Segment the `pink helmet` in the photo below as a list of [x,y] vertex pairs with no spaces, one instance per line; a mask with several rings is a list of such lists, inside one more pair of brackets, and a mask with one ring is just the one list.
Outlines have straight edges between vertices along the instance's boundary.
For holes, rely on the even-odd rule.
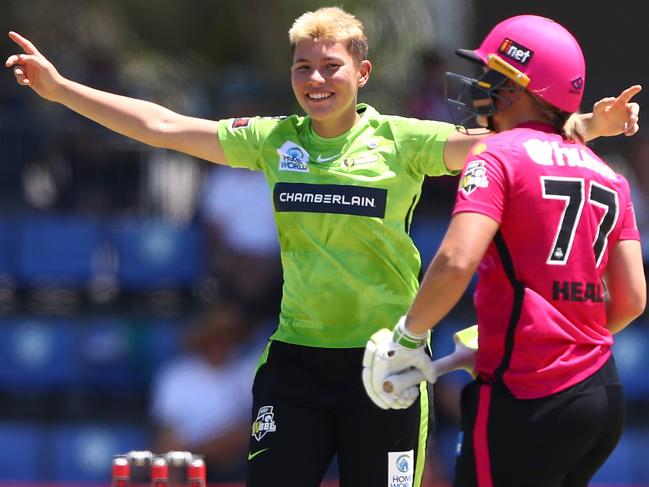
[[585,62],[580,46],[570,32],[553,20],[535,15],[522,15],[509,18],[496,25],[486,37],[479,48],[475,50],[458,49],[455,53],[470,60],[479,62],[498,71],[522,85],[530,92],[558,108],[569,113],[577,112],[582,98],[585,84]]

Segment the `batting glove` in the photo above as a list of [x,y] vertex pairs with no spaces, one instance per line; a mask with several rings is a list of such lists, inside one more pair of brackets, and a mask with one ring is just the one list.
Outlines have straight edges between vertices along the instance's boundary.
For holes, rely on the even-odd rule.
[[366,346],[363,361],[363,384],[368,395],[377,406],[383,409],[404,409],[410,407],[419,395],[419,388],[417,384],[397,393],[384,391],[383,384],[389,376],[415,368],[420,369],[427,380],[435,381],[437,377],[431,377],[430,358],[425,352],[425,348],[428,341],[428,332],[424,335],[416,335],[408,331],[405,327],[405,317],[401,317],[397,324],[392,332],[387,329],[380,330],[372,335]]

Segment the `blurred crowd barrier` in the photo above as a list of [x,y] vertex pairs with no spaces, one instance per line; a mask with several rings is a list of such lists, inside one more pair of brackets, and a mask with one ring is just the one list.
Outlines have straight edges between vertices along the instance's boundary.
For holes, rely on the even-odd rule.
[[41,294],[69,291],[81,298],[97,302],[110,301],[119,292],[189,291],[208,271],[206,242],[200,229],[194,225],[170,224],[143,218],[104,218],[66,214],[41,213],[15,216],[0,216],[0,283],[2,287],[2,296],[8,307],[22,290],[32,297]]

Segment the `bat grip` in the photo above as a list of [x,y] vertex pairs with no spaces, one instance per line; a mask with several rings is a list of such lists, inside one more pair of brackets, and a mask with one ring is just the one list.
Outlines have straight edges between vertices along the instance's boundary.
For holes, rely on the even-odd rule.
[[426,380],[424,376],[420,370],[415,368],[398,374],[393,374],[386,379],[383,384],[383,390],[388,393],[392,393],[399,394],[406,389],[412,386],[414,386]]
[[[415,368],[407,371],[389,376],[383,383],[383,390],[388,393],[399,394],[407,388],[417,385],[426,379],[421,371]],[[465,367],[463,360],[465,356],[456,351],[429,363],[436,378],[454,370],[460,369]]]

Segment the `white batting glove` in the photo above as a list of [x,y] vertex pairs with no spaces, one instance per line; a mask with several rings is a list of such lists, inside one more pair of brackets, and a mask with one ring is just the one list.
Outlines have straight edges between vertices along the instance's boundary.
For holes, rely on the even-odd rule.
[[[363,362],[363,384],[368,395],[377,406],[383,409],[404,409],[410,407],[420,394],[418,385],[411,386],[398,393],[389,393],[384,390],[383,385],[387,377],[415,368],[420,369],[427,379],[430,374],[430,358],[425,352],[425,347],[428,341],[428,334],[418,336],[408,331],[405,327],[405,317],[402,317],[391,333],[388,329],[383,329],[373,334],[366,346]],[[433,376],[432,381],[436,380]]]

